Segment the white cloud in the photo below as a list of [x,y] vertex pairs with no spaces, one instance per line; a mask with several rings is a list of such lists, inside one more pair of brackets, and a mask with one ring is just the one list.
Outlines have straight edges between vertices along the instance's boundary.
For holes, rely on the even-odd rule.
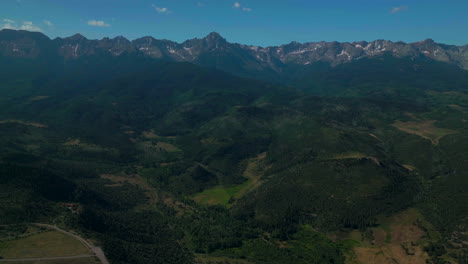
[[242,7],[242,6],[239,2],[235,2],[233,6],[233,7],[241,10],[246,12],[250,12],[253,10],[250,8],[246,7]]
[[9,29],[16,30],[17,28],[13,25],[9,23],[5,23],[7,24],[2,25],[1,29]]
[[104,22],[105,21],[99,20],[90,20],[86,23],[90,26],[105,27],[110,27],[111,25]]
[[17,29],[16,26],[16,22],[13,20],[6,18],[2,20],[4,21],[2,22],[6,22],[2,25],[0,25],[1,26],[0,29],[11,29],[15,30]]
[[34,25],[33,22],[29,21],[24,21],[21,26],[20,24],[19,27],[16,22],[10,19],[5,19],[2,21],[6,22],[5,24],[1,25],[1,29],[23,30],[30,31],[34,31],[39,32],[43,30],[39,27]]
[[157,11],[155,12],[161,13],[163,13],[168,14],[173,12],[168,9],[169,8],[163,7],[159,7],[153,4],[152,7]]
[[29,21],[25,21],[22,23],[24,24],[19,27],[20,30],[35,31],[39,32],[43,30],[39,27],[34,25],[33,22]]
[[400,7],[395,7],[390,10],[390,13],[394,14],[399,12],[408,10],[408,6],[398,6]]
[[48,26],[53,26],[54,25],[51,21],[47,20],[44,20],[43,23]]

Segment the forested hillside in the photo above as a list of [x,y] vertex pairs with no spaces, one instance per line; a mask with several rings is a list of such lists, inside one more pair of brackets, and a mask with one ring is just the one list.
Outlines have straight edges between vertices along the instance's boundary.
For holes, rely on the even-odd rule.
[[[187,63],[159,60],[131,53],[115,56],[99,53],[70,60],[61,58],[52,52],[30,58],[0,57],[0,205],[0,225],[36,222],[51,223],[75,229],[99,242],[111,263],[373,263],[366,257],[374,250],[390,250],[400,264],[412,257],[430,263],[467,263],[467,235],[468,93],[468,72],[455,66],[423,58],[415,59],[381,56],[335,66],[325,63],[312,64],[301,72],[291,70],[295,81],[286,86],[237,77],[224,72]],[[408,227],[420,233],[403,241],[393,233]],[[62,203],[79,204],[79,212],[71,213]],[[41,36],[32,36],[37,43],[41,45]]]

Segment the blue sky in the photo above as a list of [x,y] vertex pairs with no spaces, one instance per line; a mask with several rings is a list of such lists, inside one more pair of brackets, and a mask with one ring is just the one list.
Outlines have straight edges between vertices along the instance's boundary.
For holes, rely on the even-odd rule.
[[247,44],[265,46],[284,44],[293,41],[303,42],[318,41],[351,41],[385,39],[412,42],[430,38],[442,43],[461,45],[468,44],[468,0],[291,0],[285,1],[267,0],[0,0],[0,28],[10,28],[40,31],[52,38],[65,37],[79,32],[89,38],[115,37],[121,35],[131,39],[147,35],[162,39],[168,39],[180,42],[190,38],[203,37],[213,31],[219,32],[229,41]]

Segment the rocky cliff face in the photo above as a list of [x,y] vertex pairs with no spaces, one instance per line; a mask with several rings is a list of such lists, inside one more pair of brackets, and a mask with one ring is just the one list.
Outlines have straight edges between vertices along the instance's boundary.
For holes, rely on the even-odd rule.
[[390,54],[396,57],[410,57],[419,58],[423,57],[456,65],[464,69],[468,69],[468,45],[458,46],[439,44],[430,39],[413,43],[395,42],[384,40],[377,40],[370,42],[361,41],[349,43],[329,42],[318,42],[302,43],[294,42],[280,46],[268,47],[251,46],[228,42],[217,33],[211,33],[203,39],[193,39],[180,43],[167,40],[159,40],[152,37],[145,37],[130,41],[121,36],[112,39],[90,40],[79,34],[66,38],[58,38],[51,40],[41,33],[9,30],[3,29],[0,33],[0,55],[10,57],[17,57],[32,58],[40,56],[47,52],[69,59],[75,59],[83,56],[98,55],[106,55],[119,56],[123,54],[138,53],[149,57],[180,61],[186,61],[227,70],[237,67],[241,67],[245,70],[253,69],[274,71],[278,72],[286,65],[304,66],[317,62],[326,62],[332,65],[337,65],[350,62],[364,58],[369,58],[386,54]]

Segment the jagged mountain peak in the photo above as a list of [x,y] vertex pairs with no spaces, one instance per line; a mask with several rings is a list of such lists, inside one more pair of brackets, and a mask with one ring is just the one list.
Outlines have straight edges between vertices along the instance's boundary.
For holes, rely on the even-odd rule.
[[116,40],[124,40],[128,41],[128,39],[122,36],[117,36],[113,39]]
[[132,42],[145,41],[151,41],[156,40],[154,37],[150,36],[143,36],[145,37],[138,38],[132,41]]
[[78,33],[76,34],[75,34],[69,37],[63,39],[66,39],[64,40],[79,41],[87,41],[88,39],[84,36]]
[[432,44],[436,44],[436,43],[433,39],[429,38],[427,39],[426,39],[420,42],[423,42],[421,43]]
[[215,32],[212,32],[208,34],[205,38],[205,39],[212,40],[225,40],[219,33]]
[[228,43],[226,39],[222,37],[219,33],[215,32],[212,32],[209,34],[204,38],[203,39],[208,49],[216,49],[223,45],[227,44]]
[[116,44],[120,44],[131,45],[131,42],[129,40],[122,36],[118,36],[113,38],[112,39],[107,37],[103,38],[101,41],[107,42],[111,42]]

